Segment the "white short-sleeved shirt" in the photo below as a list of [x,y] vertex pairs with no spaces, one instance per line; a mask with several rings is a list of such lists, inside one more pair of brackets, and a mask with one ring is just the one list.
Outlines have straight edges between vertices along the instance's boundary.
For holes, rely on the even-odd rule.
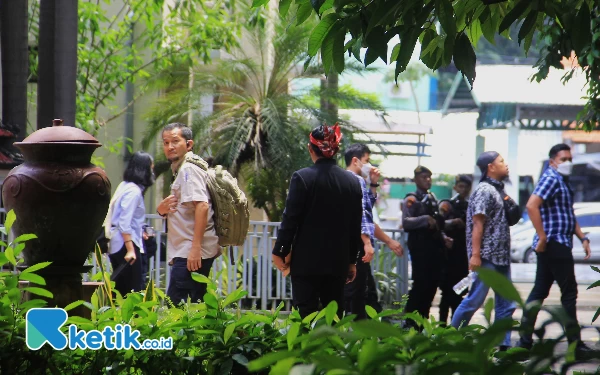
[[215,257],[219,253],[220,249],[214,225],[213,212],[212,204],[207,186],[207,173],[191,163],[184,163],[180,168],[174,181],[171,187],[171,194],[178,198],[177,211],[168,215],[168,231],[167,250],[169,262],[175,257],[187,258],[191,249],[194,233],[195,211],[194,201],[199,202],[207,202],[209,206],[206,230],[202,242],[202,258],[207,259]]

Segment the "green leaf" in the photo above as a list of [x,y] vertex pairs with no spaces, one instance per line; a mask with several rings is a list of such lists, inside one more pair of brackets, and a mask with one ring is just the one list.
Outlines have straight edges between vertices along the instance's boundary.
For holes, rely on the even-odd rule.
[[486,302],[484,308],[484,316],[486,320],[488,323],[489,325],[491,322],[491,313],[494,309],[494,307],[495,303],[493,298],[489,298]]
[[529,6],[531,0],[520,0],[506,15],[501,22],[499,28],[499,33],[501,33],[508,29],[515,21],[523,15]]
[[372,319],[376,319],[378,316],[378,314],[376,310],[372,307],[368,305],[366,305],[365,308],[367,315]]
[[332,54],[334,67],[337,73],[342,73],[345,67],[345,47],[344,49],[345,34],[343,29],[339,30],[338,29],[334,38]]
[[248,292],[244,290],[238,289],[233,292],[226,297],[223,303],[223,307],[225,307],[233,303],[238,301],[248,294]]
[[532,33],[537,20],[538,12],[533,10],[529,12],[529,13],[522,24],[518,34],[518,42],[520,46],[522,40],[523,40],[531,33]]
[[15,239],[13,242],[17,243],[20,242],[24,242],[29,240],[39,238],[34,234],[23,234]]
[[11,209],[7,214],[6,219],[4,225],[6,232],[9,233],[16,219],[16,215],[13,209]]
[[24,288],[24,290],[29,292],[43,297],[52,298],[53,296],[53,294],[45,289],[36,287],[28,287]]
[[451,0],[436,0],[435,5],[435,12],[445,33],[452,38],[454,38],[457,32],[456,27],[456,21],[454,17],[454,11]]
[[324,14],[327,11],[333,8],[334,2],[334,0],[327,0],[323,2],[323,3],[320,7],[318,13],[320,15]]
[[521,306],[523,306],[523,302],[518,292],[512,282],[504,276],[496,271],[481,267],[477,271],[477,277],[481,279],[482,282],[493,289],[495,293],[497,293],[507,300],[517,302]]
[[453,56],[455,52],[455,45],[456,39],[446,36],[444,40],[443,48],[442,63],[445,67],[451,63]]
[[581,55],[583,50],[590,45],[592,41],[591,26],[590,24],[591,20],[590,10],[586,2],[584,1],[581,6],[576,16],[571,32],[571,41],[577,55]]
[[460,33],[457,37],[454,48],[453,56],[455,65],[467,79],[472,87],[475,79],[476,73],[475,71],[476,59],[475,53],[468,37],[464,33]]
[[395,79],[397,79],[398,75],[406,70],[407,67],[413,53],[417,41],[423,29],[413,27],[404,32],[401,36],[401,45],[397,60],[396,61],[395,75]]
[[270,1],[268,0],[253,0],[252,6],[253,8],[260,7],[265,5]]
[[43,262],[36,264],[27,268],[28,269],[23,270],[22,273],[28,273],[37,271],[41,269],[45,268],[51,264],[53,262]]
[[14,266],[16,266],[17,262],[14,253],[14,249],[10,246],[8,247],[7,247],[4,253],[5,256],[8,261]]
[[65,311],[69,311],[80,306],[84,304],[84,301],[79,300],[71,303],[64,308]]
[[337,14],[333,13],[325,16],[313,30],[309,38],[308,43],[308,52],[310,56],[315,56],[322,45],[325,39],[332,29],[338,24],[339,18]]
[[34,273],[20,273],[19,276],[19,280],[28,281],[37,284],[42,285],[46,285],[45,279],[42,277]]
[[597,267],[592,265],[593,266],[590,266],[592,270],[593,270],[598,273],[600,273],[600,268]]
[[392,51],[391,58],[390,56],[390,61],[396,61],[397,58],[400,50],[400,43],[399,43],[395,45]]
[[210,293],[206,293],[204,296],[204,300],[205,304],[213,309],[218,309],[218,301],[216,297],[212,294]]
[[335,40],[335,34],[331,30],[325,38],[321,47],[321,57],[325,75],[328,76],[333,72],[332,67],[333,69],[333,51]]
[[319,14],[320,14],[320,9],[324,3],[326,1],[324,0],[310,0],[313,10]]
[[306,21],[310,16],[312,13],[313,9],[311,4],[310,1],[307,1],[300,4],[299,3],[298,9],[296,14],[297,20],[296,25],[300,25]]
[[197,282],[207,284],[211,284],[212,282],[209,278],[203,275],[196,272],[192,272],[191,275],[193,280]]
[[286,337],[288,348],[289,351],[293,350],[294,342],[298,335],[300,330],[300,325],[299,323],[295,323],[291,325]]
[[232,335],[236,327],[235,323],[231,323],[225,328],[224,335],[224,341],[226,345],[228,341]]
[[338,305],[336,301],[331,301],[327,306],[325,309],[325,313],[326,323],[329,325],[331,325],[336,314],[338,309]]
[[600,280],[597,281],[587,287],[587,290],[600,286]]
[[592,323],[594,323],[600,315],[600,308],[598,308],[595,314],[592,319]]
[[402,331],[398,328],[391,325],[387,323],[381,322],[374,320],[361,320],[363,321],[354,322],[350,324],[355,333],[363,337],[373,337],[382,338],[393,337],[400,338],[404,335]]
[[47,301],[42,300],[38,299],[34,299],[26,301],[19,305],[19,309],[24,310],[22,311],[28,310],[34,308],[39,308],[47,306]]
[[320,312],[314,312],[303,318],[302,322],[303,324],[307,324],[311,322],[318,314]]
[[468,36],[472,44],[472,45],[476,47],[478,42],[483,34],[480,21],[476,18],[471,24],[471,25],[468,29]]
[[292,0],[280,0],[279,5],[279,11],[281,16],[284,17],[286,16],[289,10],[289,8],[292,2]]
[[251,361],[248,365],[248,370],[252,372],[256,372],[256,371],[264,369],[280,361],[289,358],[294,357],[299,353],[296,351],[281,351],[277,352],[269,353],[255,360]]
[[248,360],[244,355],[240,354],[234,354],[232,357],[233,360],[237,362],[241,365],[243,366],[247,366],[249,361]]

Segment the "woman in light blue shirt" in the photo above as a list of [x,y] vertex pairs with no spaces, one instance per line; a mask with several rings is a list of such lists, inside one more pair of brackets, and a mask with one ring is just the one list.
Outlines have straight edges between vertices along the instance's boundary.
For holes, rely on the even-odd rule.
[[148,187],[152,186],[155,180],[153,170],[153,158],[145,152],[136,152],[132,156],[124,173],[123,182],[117,187],[111,202],[113,209],[111,219],[111,235],[109,257],[114,271],[126,263],[130,263],[115,277],[115,288],[123,295],[133,291],[139,291],[143,289],[142,266],[140,251],[143,246],[143,228],[146,214],[144,200],[144,195]]

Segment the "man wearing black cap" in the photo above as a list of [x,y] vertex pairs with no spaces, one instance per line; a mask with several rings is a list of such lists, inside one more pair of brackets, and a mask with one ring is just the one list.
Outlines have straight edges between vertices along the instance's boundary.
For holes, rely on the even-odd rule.
[[453,287],[461,280],[468,275],[468,261],[466,245],[466,233],[465,229],[468,201],[472,186],[472,178],[467,175],[457,175],[455,181],[454,190],[458,193],[449,200],[444,200],[440,201],[440,212],[446,220],[445,225],[445,232],[447,236],[453,239],[453,246],[449,249],[444,249],[444,260],[442,276],[440,287],[442,293],[439,308],[439,322],[447,323],[449,312],[451,309],[453,314],[461,302],[466,291],[459,295],[454,292]]
[[[510,280],[510,238],[509,221],[510,217],[504,203],[504,199],[513,201],[505,195],[503,182],[509,175],[509,169],[502,156],[493,151],[481,153],[477,161],[477,165],[480,169],[482,174],[480,183],[470,197],[467,213],[466,233],[467,249],[470,260],[469,269],[476,272],[479,267],[491,269],[500,273]],[[483,304],[489,289],[479,278],[475,276],[469,293],[456,310],[452,319],[452,326],[456,328],[464,324],[468,324],[473,315]],[[496,293],[495,298],[495,319],[511,319],[517,305]],[[510,345],[511,330],[508,330],[499,350],[506,350]]]
[[[402,210],[402,222],[404,231],[408,233],[408,246],[411,258],[413,284],[409,294],[406,311],[411,312],[415,311],[425,318],[429,318],[429,311],[440,281],[442,266],[442,252],[446,238],[442,231],[444,222],[438,210],[438,203],[435,197],[429,190],[432,185],[431,177],[433,173],[427,168],[419,165],[414,172],[414,181],[417,187],[416,192],[408,194],[405,199]],[[451,241],[448,237],[447,246],[451,246]],[[415,325],[411,322],[406,322],[410,327]]]

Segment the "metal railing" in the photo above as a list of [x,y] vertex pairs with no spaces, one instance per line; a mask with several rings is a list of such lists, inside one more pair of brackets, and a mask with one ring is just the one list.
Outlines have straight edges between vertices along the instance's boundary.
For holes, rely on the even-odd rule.
[[[251,221],[247,238],[243,246],[233,247],[233,265],[228,251],[214,261],[212,275],[219,290],[230,293],[240,287],[248,293],[245,299],[249,306],[262,309],[275,308],[282,300],[289,311],[291,305],[291,280],[285,277],[273,266],[271,253],[280,223],[272,222]],[[402,296],[408,292],[408,256],[397,257],[382,242],[376,242],[375,255],[371,264],[381,300],[385,303],[389,304],[395,301],[400,301]],[[167,264],[166,247],[161,246],[161,242],[166,242],[166,235],[165,221],[158,214],[147,215],[147,223],[156,229],[157,252],[149,263],[149,274],[156,287],[166,291],[170,278],[170,268]],[[403,233],[399,230],[384,230],[389,236],[398,241],[406,248]],[[83,277],[85,281],[101,270],[95,258],[91,257],[92,270]],[[112,270],[107,255],[103,255],[103,263],[106,270]]]
[[[291,280],[285,277],[273,266],[271,253],[280,223],[272,222],[251,221],[249,231],[244,245],[233,247],[233,265],[229,256],[229,250],[215,260],[212,270],[212,277],[220,291],[230,293],[240,287],[247,292],[244,302],[247,308],[274,309],[283,300],[287,311],[291,309]],[[382,242],[376,242],[375,253],[371,265],[378,289],[379,298],[383,303],[390,304],[396,301],[400,301],[402,296],[408,292],[408,256],[397,257]],[[167,263],[166,244],[166,222],[160,215],[150,214],[146,216],[146,223],[154,227],[156,234],[157,250],[155,256],[148,260],[148,280],[154,283],[156,287],[166,292],[170,278],[170,268]],[[90,281],[101,269],[94,255],[90,254],[87,264],[91,265],[92,269],[83,275],[83,281]],[[402,244],[407,252],[402,230],[384,230],[388,235]],[[112,267],[107,254],[102,254],[102,265],[106,271],[112,272]],[[5,211],[0,208],[0,219],[5,219]],[[0,239],[6,242],[7,237],[1,234]]]

